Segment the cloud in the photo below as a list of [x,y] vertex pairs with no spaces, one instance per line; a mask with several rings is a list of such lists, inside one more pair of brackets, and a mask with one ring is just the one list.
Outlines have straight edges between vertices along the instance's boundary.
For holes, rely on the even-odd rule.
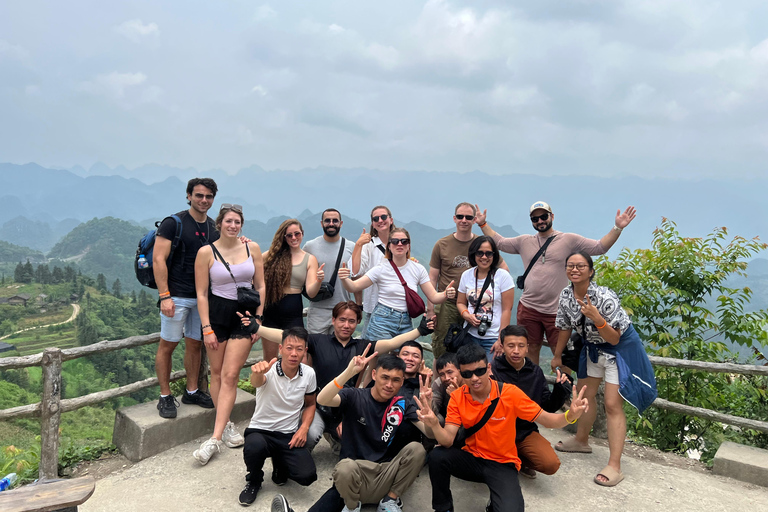
[[12,44],[5,40],[0,40],[0,61],[4,58],[12,59],[19,61],[26,61],[29,55],[27,50],[21,46]]
[[158,24],[153,22],[146,24],[143,23],[141,19],[132,19],[134,20],[129,20],[115,27],[115,31],[132,41],[137,43],[149,37],[155,37],[159,36],[159,28]]
[[258,94],[258,95],[262,97],[267,96],[268,92],[266,88],[260,85],[257,85],[252,88],[252,93]]
[[81,90],[94,94],[98,94],[110,97],[114,99],[121,99],[125,97],[126,90],[140,85],[147,81],[147,76],[143,73],[120,73],[115,71],[109,74],[98,75],[95,80],[82,82],[80,86]]
[[263,4],[257,8],[254,17],[254,21],[258,22],[263,21],[277,17],[277,12],[268,4]]

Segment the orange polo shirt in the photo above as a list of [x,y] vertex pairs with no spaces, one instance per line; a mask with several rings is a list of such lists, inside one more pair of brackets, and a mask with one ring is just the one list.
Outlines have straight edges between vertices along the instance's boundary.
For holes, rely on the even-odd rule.
[[[468,439],[463,449],[474,456],[503,463],[514,463],[520,470],[521,462],[518,456],[515,442],[516,432],[516,421],[518,417],[528,421],[534,421],[543,409],[515,385],[505,384],[498,404],[492,416],[480,430]],[[447,410],[446,423],[469,428],[479,422],[493,399],[498,396],[498,386],[493,380],[489,397],[481,404],[473,399],[466,384],[451,394]]]

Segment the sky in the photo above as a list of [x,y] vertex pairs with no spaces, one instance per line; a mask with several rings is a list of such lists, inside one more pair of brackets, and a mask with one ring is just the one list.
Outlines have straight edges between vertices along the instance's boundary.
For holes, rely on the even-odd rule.
[[147,163],[232,171],[255,164],[269,170],[330,167],[500,173],[625,175],[691,178],[762,177],[768,148],[768,5],[765,1],[659,0],[525,0],[516,2],[485,0],[374,1],[364,0],[308,2],[96,1],[26,1],[0,4],[0,161],[66,167],[101,162],[133,168]]

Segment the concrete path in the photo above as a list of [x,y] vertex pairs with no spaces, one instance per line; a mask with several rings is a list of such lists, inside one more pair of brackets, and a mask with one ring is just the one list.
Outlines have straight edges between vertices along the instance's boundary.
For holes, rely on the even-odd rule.
[[[536,480],[520,479],[528,511],[594,512],[599,511],[624,512],[656,511],[675,512],[703,511],[707,512],[732,511],[758,512],[768,510],[768,488],[747,484],[728,478],[716,476],[702,469],[694,462],[646,449],[627,449],[623,461],[624,481],[612,489],[597,486],[591,479],[607,462],[608,450],[604,442],[597,441],[593,454],[561,454],[562,465],[557,474],[549,477],[540,474]],[[80,507],[81,511],[137,512],[246,510],[236,502],[244,484],[245,471],[241,449],[225,449],[202,468],[192,457],[192,452],[202,439],[179,446],[133,465],[123,458],[124,467],[99,479],[93,497]],[[268,461],[265,468],[266,480],[256,502],[247,510],[269,512],[272,497],[279,492],[285,495],[296,512],[303,512],[331,486],[330,474],[336,461],[325,441],[321,441],[314,453],[320,479],[306,489],[291,481],[283,487],[277,487],[270,481],[271,468]],[[488,494],[486,486],[452,479],[452,487],[457,512],[484,512]],[[406,512],[431,512],[431,488],[426,467],[416,482],[403,498]],[[566,438],[571,434],[545,429],[542,433],[552,442]],[[97,463],[87,470],[98,479],[101,472]],[[375,505],[363,506],[363,512],[375,512]]]
[[80,311],[80,305],[72,303],[71,305],[73,308],[73,312],[69,318],[65,321],[56,323],[29,327],[0,337],[0,341],[1,340],[8,338],[16,334],[32,330],[65,324],[74,321],[78,315]]

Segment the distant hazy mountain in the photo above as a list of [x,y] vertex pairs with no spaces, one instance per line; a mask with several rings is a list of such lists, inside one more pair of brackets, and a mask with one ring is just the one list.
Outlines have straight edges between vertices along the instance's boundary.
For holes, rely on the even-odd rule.
[[0,263],[13,263],[26,262],[28,258],[32,264],[45,261],[46,259],[42,252],[26,247],[20,246],[0,240]]

